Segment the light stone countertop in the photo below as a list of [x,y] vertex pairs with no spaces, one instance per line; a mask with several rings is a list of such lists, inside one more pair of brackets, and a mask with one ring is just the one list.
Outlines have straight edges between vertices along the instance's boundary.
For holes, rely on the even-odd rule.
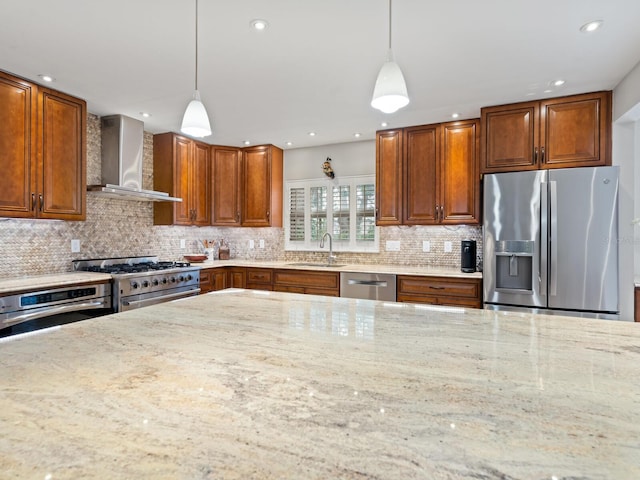
[[314,266],[310,261],[311,265],[300,262],[293,261],[289,262],[279,261],[261,261],[237,259],[230,260],[216,260],[191,264],[205,268],[232,266],[263,268],[313,270],[322,271],[354,272],[365,273],[388,273],[402,275],[435,276],[444,276],[460,278],[482,278],[482,272],[466,273],[462,272],[460,268],[448,267],[422,267],[402,265],[372,264],[344,264],[337,262],[338,265],[344,265],[335,267]]
[[67,272],[63,273],[20,277],[0,280],[0,294],[14,293],[22,291],[47,288],[56,288],[62,286],[96,282],[110,282],[112,278],[110,274],[87,272]]
[[399,479],[640,479],[640,326],[631,323],[279,293],[237,290],[222,291],[75,323],[23,337],[10,337],[0,343],[0,429],[0,474],[1,478],[68,479]]

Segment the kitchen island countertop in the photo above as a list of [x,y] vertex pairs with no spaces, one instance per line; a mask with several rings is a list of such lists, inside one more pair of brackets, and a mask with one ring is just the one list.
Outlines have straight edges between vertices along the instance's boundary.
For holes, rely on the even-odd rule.
[[87,272],[64,272],[64,273],[8,278],[0,281],[0,294],[21,292],[22,291],[31,291],[46,288],[54,288],[71,285],[78,285],[88,283],[100,283],[111,282],[111,274]]
[[4,375],[0,392],[0,470],[2,478],[101,479],[150,478],[157,479],[431,479],[482,478],[535,479],[640,479],[640,327],[630,323],[278,293],[231,289],[76,323],[0,342],[0,367]]

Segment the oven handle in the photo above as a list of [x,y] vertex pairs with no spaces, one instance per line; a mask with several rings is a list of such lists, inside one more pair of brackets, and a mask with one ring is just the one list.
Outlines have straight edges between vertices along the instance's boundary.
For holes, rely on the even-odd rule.
[[139,300],[127,301],[129,300],[122,300],[122,305],[126,307],[141,307],[145,305],[143,304],[151,305],[164,302],[175,299],[193,296],[200,293],[201,289],[197,288],[198,289],[194,289],[182,292]]
[[98,308],[109,308],[111,307],[106,300],[99,300],[101,301],[88,302],[71,304],[67,304],[41,309],[35,312],[30,312],[15,316],[16,317],[9,317],[2,322],[8,324],[20,323],[21,322],[45,317],[63,313]]

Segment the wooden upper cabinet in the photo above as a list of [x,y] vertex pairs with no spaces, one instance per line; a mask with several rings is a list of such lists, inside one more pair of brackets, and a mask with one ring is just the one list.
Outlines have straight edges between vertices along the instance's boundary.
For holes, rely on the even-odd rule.
[[403,155],[403,130],[396,130],[380,131],[376,133],[376,225],[400,225],[402,221],[402,187],[403,165],[402,159]]
[[444,224],[473,224],[480,223],[480,178],[479,173],[480,135],[480,121],[476,119],[464,121],[447,123],[442,125],[442,158],[439,172],[440,184],[440,204],[442,208],[440,222]]
[[271,145],[244,148],[243,153],[242,188],[243,197],[242,208],[242,226],[253,227],[282,227],[283,179],[283,153],[281,149]]
[[0,177],[0,216],[13,217],[32,217],[36,215],[32,207],[32,197],[36,192],[36,152],[37,86],[16,77],[0,72],[0,156],[3,173]]
[[154,207],[154,225],[194,225],[205,226],[210,224],[211,215],[210,174],[210,146],[173,133],[154,135],[154,186],[156,190],[167,192],[172,196],[183,198],[181,202],[155,202]]
[[440,161],[440,142],[441,129],[440,125],[425,125],[427,126],[413,127],[404,129],[404,161],[403,176],[404,208],[403,223],[408,225],[423,224],[438,224],[440,212],[440,188],[439,175]]
[[611,165],[611,125],[612,121],[611,92],[594,93],[541,101],[540,138],[542,155],[541,160],[543,168],[558,168],[572,166],[594,166]]
[[377,225],[400,225],[478,224],[480,220],[480,180],[478,163],[479,155],[479,119],[410,127],[405,129],[377,132],[377,158],[376,179],[378,214]]
[[84,220],[86,215],[86,102],[49,89],[41,88],[39,92],[38,108],[40,117],[38,139],[41,144],[39,149],[41,172],[38,176],[39,189],[40,217],[73,220]]
[[2,159],[3,174],[0,178],[0,215],[9,217],[40,218],[71,220],[84,220],[86,215],[86,103],[82,100],[26,81],[0,71],[0,144]]
[[238,148],[213,146],[212,151],[212,226],[241,226],[242,187],[241,177],[242,173],[242,150]]
[[482,124],[481,168],[483,173],[571,167],[611,165],[611,91],[606,91],[544,100],[537,102],[530,102],[483,108],[481,112]]

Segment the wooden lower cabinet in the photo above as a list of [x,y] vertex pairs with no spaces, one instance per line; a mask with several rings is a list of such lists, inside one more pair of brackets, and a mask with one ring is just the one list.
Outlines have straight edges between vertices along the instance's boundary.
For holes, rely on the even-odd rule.
[[246,288],[256,290],[264,290],[273,291],[273,270],[266,268],[246,268]]
[[338,272],[323,272],[303,270],[274,270],[273,275],[273,290],[283,292],[310,294],[332,296],[340,296],[340,278]]
[[226,288],[227,280],[226,282],[227,273],[225,267],[215,267],[211,268],[201,269],[200,274],[200,285],[201,293],[208,293],[208,292],[221,290]]
[[640,322],[640,288],[636,287],[634,290],[634,321],[636,322]]
[[423,303],[476,308],[482,308],[482,280],[478,278],[435,277],[413,276],[406,276],[398,275],[397,280],[397,302]]
[[226,278],[227,282],[226,287],[229,288],[246,288],[246,267],[227,267],[227,274]]

